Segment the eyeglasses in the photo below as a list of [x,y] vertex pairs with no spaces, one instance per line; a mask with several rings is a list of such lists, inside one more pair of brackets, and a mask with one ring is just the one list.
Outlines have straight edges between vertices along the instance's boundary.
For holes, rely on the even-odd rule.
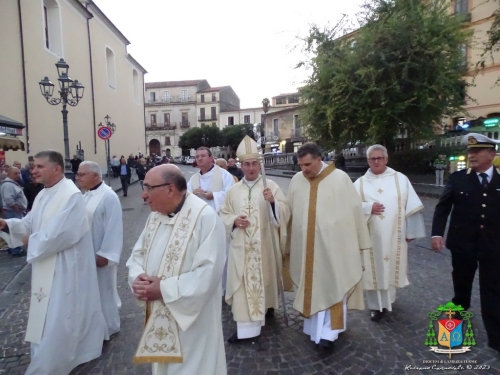
[[385,159],[385,157],[376,157],[374,158],[368,158],[368,161],[374,163],[372,162],[377,162],[381,161]]
[[76,173],[75,176],[78,177],[82,177],[86,175],[94,173],[95,172],[90,172],[86,173]]
[[165,184],[153,185],[154,186],[147,185],[143,185],[144,189],[144,190],[149,191],[150,191],[156,188],[169,185],[172,185],[172,183],[163,183]]

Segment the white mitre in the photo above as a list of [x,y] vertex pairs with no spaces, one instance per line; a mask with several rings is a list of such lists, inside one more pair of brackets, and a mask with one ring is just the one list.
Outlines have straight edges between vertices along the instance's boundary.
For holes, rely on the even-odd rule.
[[236,151],[236,154],[240,162],[251,159],[258,159],[260,155],[259,156],[258,144],[250,137],[247,134],[240,143]]

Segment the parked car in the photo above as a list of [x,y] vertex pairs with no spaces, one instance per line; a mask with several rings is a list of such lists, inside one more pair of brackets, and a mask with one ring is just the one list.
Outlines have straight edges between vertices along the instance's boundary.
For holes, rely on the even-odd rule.
[[186,164],[193,164],[194,160],[195,162],[195,157],[191,156],[190,156],[186,158],[185,163]]
[[177,156],[173,158],[173,162],[179,164],[181,163],[181,158],[183,157],[179,156]]

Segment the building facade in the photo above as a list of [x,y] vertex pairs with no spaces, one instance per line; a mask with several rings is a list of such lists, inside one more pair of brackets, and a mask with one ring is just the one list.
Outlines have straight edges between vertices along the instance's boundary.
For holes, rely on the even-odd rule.
[[[489,31],[494,20],[494,12],[499,9],[500,3],[496,1],[468,0],[456,0],[453,4],[453,12],[465,15],[464,27],[473,31],[473,34],[467,46],[464,46],[464,64],[467,69],[464,79],[469,83],[474,84],[467,89],[468,99],[464,109],[469,112],[450,120],[449,124],[454,129],[465,124],[465,128],[472,126],[480,126],[484,119],[500,117],[500,86],[494,84],[500,76],[500,52],[498,51],[486,59],[484,68],[481,68],[476,75],[476,65],[481,59],[481,55],[484,48],[484,44],[488,39],[487,31]],[[495,130],[491,133],[495,134]]]
[[[6,151],[6,163],[18,159],[23,163],[27,162],[27,157],[45,149],[53,149],[64,153],[62,117],[61,113],[62,105],[51,106],[41,94],[38,82],[46,76],[58,87],[58,75],[55,65],[62,57],[69,66],[68,76],[79,81],[85,88],[83,99],[74,107],[68,106],[68,127],[70,150],[70,157],[80,151],[86,160],[96,161],[106,171],[105,142],[97,137],[98,125],[107,114],[116,125],[116,131],[110,139],[111,153],[119,155],[135,154],[145,150],[144,111],[143,91],[145,70],[127,51],[128,40],[91,0],[2,0],[0,4],[0,34],[7,37],[0,38],[0,88],[4,94],[0,103],[0,114],[21,123],[25,126],[22,137],[26,151]],[[53,97],[59,97],[56,89]]]
[[206,88],[197,92],[197,106],[198,126],[207,125],[217,125],[221,130],[225,125],[221,120],[221,113],[227,111],[240,110],[240,101],[238,96],[230,86],[223,86],[221,87]]

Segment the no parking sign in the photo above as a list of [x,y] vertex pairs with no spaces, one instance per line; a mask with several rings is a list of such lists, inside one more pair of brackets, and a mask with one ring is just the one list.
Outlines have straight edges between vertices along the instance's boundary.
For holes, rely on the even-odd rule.
[[104,127],[106,126],[98,128],[97,133],[97,134],[100,139],[107,140],[111,137],[112,133],[111,129],[108,127]]

